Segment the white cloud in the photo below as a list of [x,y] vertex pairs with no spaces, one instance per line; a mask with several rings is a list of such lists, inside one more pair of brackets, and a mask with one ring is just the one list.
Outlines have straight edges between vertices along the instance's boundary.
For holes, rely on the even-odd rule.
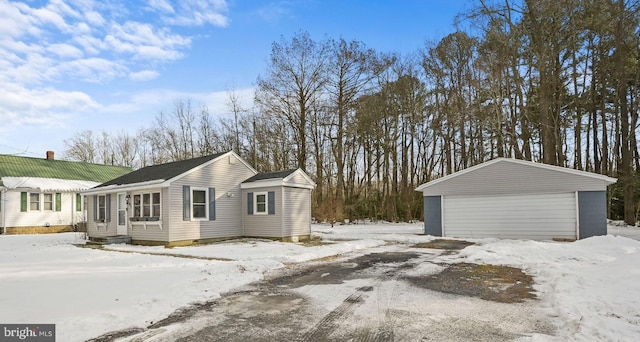
[[85,17],[87,21],[87,23],[93,26],[102,27],[105,23],[105,21],[101,14],[95,11],[87,11],[89,12],[85,13]]
[[131,54],[135,58],[146,60],[174,60],[182,57],[181,48],[187,47],[192,43],[190,39],[177,34],[173,34],[165,29],[156,29],[152,25],[135,22],[127,22],[122,25],[114,24],[111,34],[106,37],[104,41],[112,48],[121,53]]
[[159,12],[167,13],[171,14],[175,13],[173,6],[166,0],[149,0],[148,3],[151,8]]
[[173,25],[188,26],[200,26],[208,24],[221,27],[226,27],[230,21],[225,14],[228,10],[227,5],[225,0],[184,0],[179,2],[179,5],[173,16],[167,16],[163,19],[168,23]]
[[99,107],[87,94],[76,91],[62,91],[51,88],[43,88],[31,89],[13,84],[2,84],[3,91],[0,94],[0,121],[12,124],[8,127],[14,126],[27,125],[37,125],[49,127],[54,126],[59,126],[73,113],[95,109]]
[[[43,2],[0,0],[0,50],[0,121],[7,123],[1,130],[14,130],[21,126],[66,126],[76,122],[78,118],[89,113],[110,114],[109,110],[118,107],[128,110],[118,113],[132,113],[145,112],[168,99],[192,97],[195,103],[207,101],[208,94],[194,95],[168,91],[154,92],[152,103],[142,100],[148,95],[142,94],[112,106],[100,104],[83,90],[66,90],[70,88],[82,89],[82,82],[105,84],[114,80],[141,82],[156,79],[159,75],[159,68],[167,63],[185,57],[185,51],[191,47],[192,38],[175,26],[228,26],[226,0],[147,0],[147,7],[142,13],[135,3],[123,0],[105,2],[97,0],[50,0]],[[65,84],[65,90],[55,89],[60,84]]]
[[126,76],[128,73],[128,69],[121,62],[108,60],[103,58],[88,58],[84,59],[77,59],[62,63],[57,67],[58,73],[65,75],[74,75],[78,78],[88,82],[97,83],[104,83],[120,77]]
[[25,13],[30,9],[27,5],[20,3],[15,3],[0,1],[0,16],[3,20],[0,20],[0,37],[10,37],[17,38],[26,35],[30,35],[34,36],[38,35],[41,31],[40,29],[32,25],[34,18]]
[[93,55],[98,55],[104,49],[105,45],[103,41],[93,36],[86,34],[81,35],[77,35],[72,38],[72,42],[76,43],[81,48],[88,54]]
[[82,58],[84,54],[80,49],[70,44],[64,43],[58,44],[52,44],[47,47],[48,51],[57,55],[63,58]]
[[262,8],[258,9],[257,13],[260,18],[265,21],[271,23],[276,23],[282,19],[283,17],[287,17],[291,15],[290,4],[286,1],[278,1],[276,2],[272,2]]
[[157,71],[153,70],[142,70],[142,71],[130,73],[129,78],[134,81],[147,81],[152,80],[158,77],[159,73]]

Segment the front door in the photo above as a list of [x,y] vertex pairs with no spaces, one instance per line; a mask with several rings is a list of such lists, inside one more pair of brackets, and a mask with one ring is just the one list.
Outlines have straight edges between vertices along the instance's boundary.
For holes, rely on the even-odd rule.
[[117,196],[117,235],[127,235],[127,204],[126,193],[118,193]]

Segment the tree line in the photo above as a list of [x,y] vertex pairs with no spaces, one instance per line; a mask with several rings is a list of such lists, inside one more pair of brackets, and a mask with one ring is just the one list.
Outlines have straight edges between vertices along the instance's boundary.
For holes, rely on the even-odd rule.
[[176,99],[172,111],[159,113],[152,125],[135,134],[82,131],[66,141],[68,159],[139,167],[233,149],[262,172],[297,167],[307,171],[317,183],[313,201],[314,216],[320,221],[364,218],[407,221],[422,218],[422,197],[413,190],[420,184],[497,157],[511,157],[584,170],[620,178],[608,193],[610,217],[634,224],[638,218],[640,157],[637,140],[640,93],[640,6],[638,1],[608,0],[477,0],[470,11],[459,15],[456,20],[468,24],[468,31],[458,30],[435,42],[427,42],[410,54],[374,51],[361,41],[329,38],[315,40],[304,30],[274,42],[264,73],[257,77],[253,108],[243,108],[235,91],[228,92],[229,115],[214,117],[206,107],[194,108],[188,99]]

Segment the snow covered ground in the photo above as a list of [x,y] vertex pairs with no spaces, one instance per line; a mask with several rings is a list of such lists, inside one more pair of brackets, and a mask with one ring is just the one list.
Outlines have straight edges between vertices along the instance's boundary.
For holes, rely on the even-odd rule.
[[[131,327],[143,327],[190,303],[214,299],[233,288],[261,279],[264,272],[282,267],[285,263],[300,262],[340,254],[353,253],[362,254],[374,249],[378,251],[396,247],[387,243],[413,243],[429,241],[434,237],[421,236],[422,224],[373,224],[338,226],[313,225],[314,234],[334,244],[314,246],[247,239],[204,246],[175,248],[145,247],[119,245],[110,247],[128,253],[74,247],[78,243],[84,243],[78,234],[0,236],[0,323],[56,323],[58,341],[82,341],[110,331]],[[543,242],[485,239],[455,255],[439,257],[442,262],[464,261],[518,266],[534,277],[540,303],[558,325],[559,340],[636,340],[640,333],[640,267],[640,228],[609,226],[609,236],[591,238],[572,243]],[[169,253],[200,258],[176,257],[152,253]]]

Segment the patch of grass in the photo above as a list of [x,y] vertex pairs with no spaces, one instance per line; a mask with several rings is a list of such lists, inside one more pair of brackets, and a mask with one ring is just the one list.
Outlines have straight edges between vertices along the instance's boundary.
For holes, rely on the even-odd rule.
[[447,265],[446,269],[438,274],[421,277],[406,278],[415,285],[427,289],[453,294],[477,297],[488,300],[505,303],[513,303],[536,298],[532,288],[533,278],[525,273],[519,268],[495,265],[462,263]]
[[474,243],[466,241],[460,240],[441,239],[437,239],[424,243],[417,244],[411,247],[418,248],[444,249],[449,250],[460,250],[466,248],[467,246],[474,245]]
[[313,247],[327,245],[335,244],[332,242],[327,242],[323,241],[321,237],[317,236],[315,236],[306,241],[302,242],[302,245],[306,247]]
[[86,248],[97,249],[109,252],[113,252],[135,254],[139,254],[159,256],[163,256],[183,258],[192,259],[208,260],[215,261],[234,261],[234,259],[224,258],[210,257],[196,256],[180,254],[164,253],[148,252],[138,251],[116,250],[106,248],[102,245],[81,245],[79,244],[75,247]]

